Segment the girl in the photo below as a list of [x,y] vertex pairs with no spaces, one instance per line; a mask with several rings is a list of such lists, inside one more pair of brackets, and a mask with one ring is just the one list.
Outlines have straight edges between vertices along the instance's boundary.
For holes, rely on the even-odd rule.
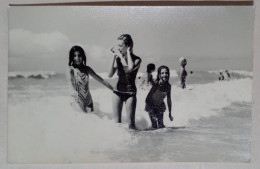
[[111,63],[109,68],[108,77],[112,77],[117,70],[118,80],[115,92],[114,90],[115,95],[113,95],[113,105],[114,115],[117,122],[121,124],[121,118],[123,103],[125,102],[126,105],[127,121],[130,122],[129,127],[131,129],[136,129],[135,123],[135,119],[136,101],[137,103],[136,94],[137,90],[135,82],[136,76],[141,63],[141,58],[133,54],[133,41],[130,35],[126,34],[122,34],[124,35],[119,36],[117,40],[117,45],[111,49],[112,58]]
[[169,83],[170,72],[168,67],[166,66],[160,66],[158,69],[157,79],[154,84],[147,96],[146,101],[145,112],[146,110],[149,114],[153,128],[161,128],[165,127],[163,123],[163,115],[166,109],[166,108],[165,104],[163,100],[167,95],[167,101],[169,113],[169,117],[172,122],[173,118],[171,114],[171,108],[172,104],[171,99],[171,86]]
[[104,80],[93,71],[91,67],[87,66],[86,65],[86,56],[84,50],[79,46],[73,46],[70,51],[69,54],[69,70],[70,78],[73,90],[74,91],[72,95],[73,101],[72,103],[71,103],[74,108],[82,110],[84,112],[90,112],[94,111],[92,98],[89,89],[89,75],[90,75],[99,82],[101,83],[111,90],[113,90],[113,88],[108,82]]

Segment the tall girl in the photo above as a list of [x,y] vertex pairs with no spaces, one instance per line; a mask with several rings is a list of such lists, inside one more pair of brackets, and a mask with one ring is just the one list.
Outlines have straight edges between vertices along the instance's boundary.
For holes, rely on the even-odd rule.
[[71,103],[74,108],[81,110],[84,112],[91,112],[94,110],[92,98],[89,89],[89,75],[90,75],[96,80],[104,85],[111,90],[113,90],[113,87],[106,81],[96,74],[92,68],[88,66],[86,66],[86,56],[84,50],[79,46],[73,46],[70,51],[69,54],[69,72],[71,83],[73,90],[72,99],[73,99],[72,103]]
[[166,108],[165,104],[163,100],[167,95],[167,102],[169,113],[169,117],[172,122],[173,118],[171,114],[172,101],[171,100],[171,86],[169,83],[170,72],[168,67],[166,66],[160,66],[158,69],[157,79],[155,83],[149,92],[146,99],[146,104],[145,109],[149,114],[153,129],[154,128],[161,128],[165,127],[163,121],[163,115],[166,109]]
[[124,34],[119,36],[117,40],[117,45],[111,49],[112,56],[108,74],[109,77],[112,77],[117,70],[118,80],[117,85],[113,97],[113,109],[116,122],[121,123],[122,109],[124,101],[125,103],[126,112],[127,116],[127,120],[129,123],[129,129],[136,129],[135,123],[135,119],[136,103],[137,102],[136,95],[137,90],[135,82],[137,73],[141,63],[141,58],[133,54],[133,40],[129,34]]

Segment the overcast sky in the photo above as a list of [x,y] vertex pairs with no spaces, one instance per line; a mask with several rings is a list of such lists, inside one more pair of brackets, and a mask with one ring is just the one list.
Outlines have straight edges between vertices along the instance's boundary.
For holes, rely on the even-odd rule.
[[116,39],[120,34],[127,33],[131,35],[134,41],[134,53],[143,59],[141,70],[144,71],[148,63],[152,62],[159,66],[163,64],[167,65],[172,69],[179,69],[178,59],[185,56],[188,60],[188,67],[193,70],[239,69],[246,70],[252,70],[253,54],[253,36],[254,8],[249,6],[223,7],[155,7],[86,7],[82,6],[74,7],[9,7],[9,71],[26,71],[49,70],[62,72],[66,69],[68,60],[68,52],[73,45],[81,45],[87,54],[87,64],[98,72],[105,72],[108,68],[108,62],[110,59],[109,50],[114,44]]

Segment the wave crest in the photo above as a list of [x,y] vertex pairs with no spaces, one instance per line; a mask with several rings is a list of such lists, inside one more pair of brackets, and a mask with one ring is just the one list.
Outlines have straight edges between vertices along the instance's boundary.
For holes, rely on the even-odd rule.
[[51,78],[51,77],[56,75],[56,72],[50,71],[39,71],[35,72],[9,72],[8,75],[9,78],[28,78],[43,79],[47,79]]

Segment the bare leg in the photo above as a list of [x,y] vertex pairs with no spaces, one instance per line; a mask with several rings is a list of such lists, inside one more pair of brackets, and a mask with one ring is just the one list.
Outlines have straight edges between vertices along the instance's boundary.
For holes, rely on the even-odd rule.
[[118,96],[115,94],[113,94],[113,99],[112,97],[113,102],[113,106],[114,118],[117,123],[121,123],[122,109],[123,103],[119,96]]
[[163,118],[164,112],[158,112],[157,116],[158,120],[158,128],[164,128],[165,127],[163,122]]
[[157,118],[156,118],[154,113],[151,109],[148,113],[151,121],[152,125],[153,128],[157,128]]
[[129,123],[129,128],[134,129],[136,129],[135,122],[135,118],[136,104],[137,100],[135,95],[127,99],[126,104],[126,108],[127,120]]

